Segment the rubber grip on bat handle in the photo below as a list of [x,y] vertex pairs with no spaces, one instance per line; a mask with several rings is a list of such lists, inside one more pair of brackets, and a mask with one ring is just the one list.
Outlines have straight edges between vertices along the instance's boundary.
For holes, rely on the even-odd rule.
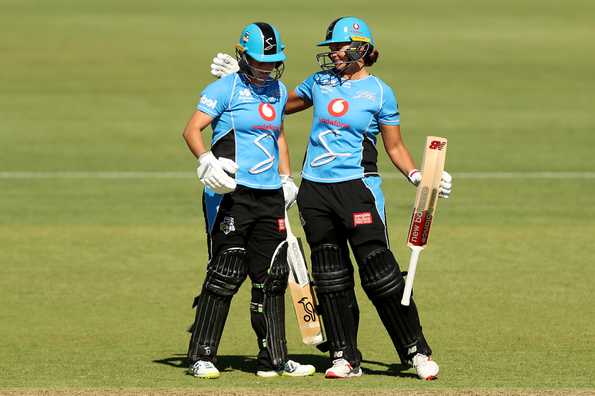
[[413,246],[411,249],[411,253],[409,265],[403,295],[401,300],[401,304],[405,306],[409,306],[412,292],[413,283],[415,276],[418,259],[422,249],[421,247]]

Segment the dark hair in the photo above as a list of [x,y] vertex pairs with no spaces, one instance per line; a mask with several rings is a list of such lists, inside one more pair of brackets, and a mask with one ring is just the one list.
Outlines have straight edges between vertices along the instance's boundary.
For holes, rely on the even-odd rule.
[[370,47],[370,48],[366,53],[364,57],[364,65],[367,66],[372,66],[377,60],[379,56],[379,51],[374,48],[375,47]]

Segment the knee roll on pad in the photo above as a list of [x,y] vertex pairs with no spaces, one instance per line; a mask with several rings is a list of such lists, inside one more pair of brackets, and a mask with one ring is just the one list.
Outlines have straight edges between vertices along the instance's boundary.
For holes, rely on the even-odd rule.
[[322,272],[336,271],[344,268],[341,262],[341,251],[338,245],[332,244],[323,244],[311,249],[311,256],[313,269]]
[[344,267],[341,264],[341,249],[337,245],[330,243],[325,243],[312,249],[311,255],[312,259],[312,266],[316,266],[320,271],[335,271]]
[[404,288],[404,280],[397,263],[392,253],[387,248],[381,248],[370,253],[365,259],[360,272],[362,287],[371,300],[381,299],[396,294],[402,293]]
[[312,273],[318,293],[321,294],[336,292],[353,289],[354,285],[353,274],[351,267],[347,265],[342,261],[340,248],[336,245],[332,244],[324,244],[313,249],[311,253],[312,267]]
[[224,251],[213,258],[210,262],[207,269],[207,276],[205,280],[204,290],[220,296],[231,297],[237,292],[247,275],[247,266],[245,262],[246,252],[244,248],[232,248]]

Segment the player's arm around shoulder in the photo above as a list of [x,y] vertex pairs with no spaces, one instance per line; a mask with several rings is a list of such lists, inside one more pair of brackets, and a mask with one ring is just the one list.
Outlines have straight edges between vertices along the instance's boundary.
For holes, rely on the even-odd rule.
[[291,114],[305,110],[313,105],[313,89],[315,82],[317,73],[313,73],[297,86],[294,90],[289,93],[288,98],[287,104],[285,110],[285,114]]
[[295,91],[291,91],[288,96],[288,100],[285,107],[285,114],[291,114],[299,112],[304,110],[312,106],[312,102],[309,101],[299,96]]

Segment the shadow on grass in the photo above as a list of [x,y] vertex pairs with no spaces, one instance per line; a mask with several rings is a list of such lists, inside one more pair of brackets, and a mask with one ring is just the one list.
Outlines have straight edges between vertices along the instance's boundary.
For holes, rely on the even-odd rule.
[[[406,378],[417,378],[416,374],[409,372],[407,372],[411,367],[407,365],[395,363],[389,364],[381,362],[362,359],[362,369],[365,375],[377,375],[394,376]],[[386,370],[381,370],[373,369],[366,367],[366,364],[371,364],[381,366],[386,368]]]
[[[255,357],[246,355],[221,355],[217,357],[216,366],[221,371],[226,371],[237,370],[245,372],[254,373],[257,371],[257,361]],[[324,368],[328,365],[328,360],[325,356],[300,354],[294,355],[290,354],[289,358],[303,364],[310,364],[317,368],[317,372],[324,372]],[[153,360],[154,363],[161,364],[186,370],[188,367],[188,362],[185,354],[177,354],[169,357]]]
[[[244,372],[253,373],[257,372],[257,361],[255,357],[247,355],[222,355],[217,357],[216,367],[222,372],[236,370]],[[389,364],[376,361],[362,360],[362,370],[367,375],[377,375],[407,377],[416,377],[416,374],[404,372],[410,367],[400,364]],[[325,355],[301,354],[290,354],[289,358],[303,364],[309,364],[313,365],[318,373],[324,373],[330,363],[329,358]],[[154,363],[186,370],[188,366],[187,358],[185,354],[176,354],[172,356],[153,360]],[[368,364],[385,367],[385,370],[379,369],[372,369],[365,366]]]

